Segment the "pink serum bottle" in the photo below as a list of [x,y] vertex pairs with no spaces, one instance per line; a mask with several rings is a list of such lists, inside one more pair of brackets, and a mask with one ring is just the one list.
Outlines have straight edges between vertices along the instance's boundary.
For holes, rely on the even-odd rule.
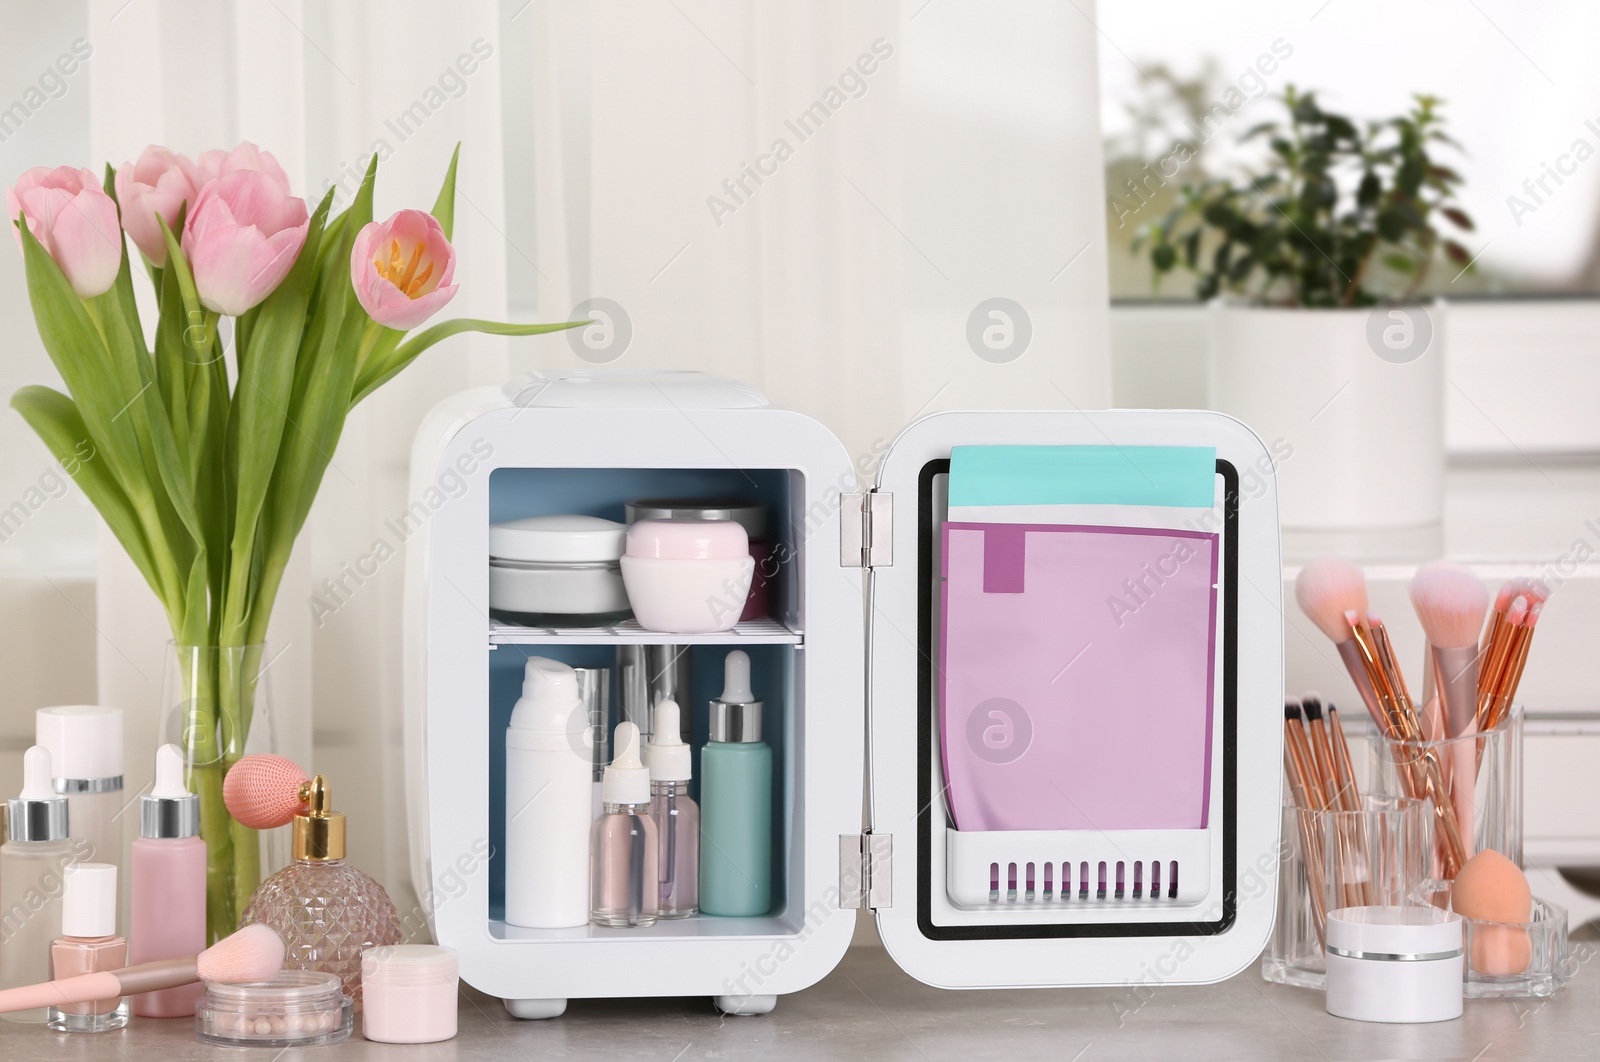
[[[116,934],[118,899],[116,865],[103,863],[78,863],[65,868],[62,907],[62,934],[50,947],[50,980],[121,969],[129,965],[127,941]],[[126,997],[48,1007],[47,1027],[62,1032],[102,1032],[124,1027],[129,1021],[129,1005]]]
[[680,732],[680,708],[674,700],[664,699],[655,707],[653,734],[644,751],[644,761],[649,770],[651,797],[651,814],[658,833],[658,917],[662,919],[682,918],[695,914],[698,908],[699,807],[687,793],[692,773],[690,746],[683,741]]
[[615,728],[615,758],[605,771],[603,782],[603,815],[594,823],[592,851],[592,920],[596,925],[616,927],[642,927],[654,924],[658,916],[658,842],[656,826],[650,815],[651,792],[650,773],[640,759],[640,734],[635,723],[623,722]]
[[[206,949],[206,846],[199,836],[199,800],[183,786],[183,756],[177,744],[166,744],[157,750],[154,788],[140,799],[141,832],[132,845],[130,864],[131,910],[129,960],[133,964],[195,955]],[[173,1017],[192,1016],[205,991],[202,983],[140,994],[132,999],[133,1013],[143,1017]]]

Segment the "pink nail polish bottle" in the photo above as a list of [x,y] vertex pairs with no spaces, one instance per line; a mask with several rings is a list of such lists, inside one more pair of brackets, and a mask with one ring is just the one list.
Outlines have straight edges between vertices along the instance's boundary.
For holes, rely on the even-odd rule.
[[[155,784],[151,792],[141,798],[141,836],[133,842],[130,862],[131,911],[129,961],[134,964],[195,955],[206,949],[206,843],[198,836],[199,818],[198,798],[184,787],[182,752],[176,744],[166,744],[157,750]],[[204,985],[195,984],[133,996],[133,1013],[146,1017],[192,1016],[204,992]]]

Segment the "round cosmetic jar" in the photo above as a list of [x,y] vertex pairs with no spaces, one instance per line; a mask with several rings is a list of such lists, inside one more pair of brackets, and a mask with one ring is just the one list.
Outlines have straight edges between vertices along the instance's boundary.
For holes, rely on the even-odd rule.
[[489,589],[491,615],[510,622],[542,626],[597,626],[626,619],[630,607],[618,563],[625,546],[626,525],[588,515],[547,515],[516,519],[491,525],[489,533],[490,582]]
[[457,1031],[458,954],[454,949],[432,945],[393,945],[368,948],[362,955],[363,1015],[362,1030],[366,1040],[389,1043],[432,1043],[452,1039]]
[[204,997],[195,1016],[197,1036],[203,1042],[221,1045],[279,1047],[314,1046],[341,1042],[349,1037],[353,1028],[353,1003],[343,994],[341,979],[335,974],[284,968],[269,982],[240,984],[206,983]]
[[740,620],[748,620],[771,615],[771,586],[776,581],[777,567],[772,561],[772,552],[767,537],[767,509],[764,505],[730,499],[690,500],[649,499],[630,502],[625,506],[625,517],[628,524],[647,519],[734,520],[744,528],[748,537],[748,550],[755,564],[751,585]]
[[1464,967],[1462,918],[1458,915],[1426,905],[1341,908],[1328,914],[1326,921],[1326,950],[1325,1008],[1331,1015],[1368,1022],[1415,1023],[1451,1020],[1462,1015]]
[[735,520],[640,520],[627,529],[626,551],[621,560],[622,575],[636,620],[647,630],[683,634],[706,633],[729,630],[738,622],[746,602],[755,563],[749,554],[746,530]]

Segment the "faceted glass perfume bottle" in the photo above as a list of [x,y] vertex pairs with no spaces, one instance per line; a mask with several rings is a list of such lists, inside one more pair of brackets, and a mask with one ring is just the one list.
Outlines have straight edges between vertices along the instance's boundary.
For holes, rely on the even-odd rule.
[[279,933],[286,947],[285,966],[331,973],[339,976],[358,1011],[361,1005],[361,952],[368,947],[399,944],[402,938],[398,913],[383,887],[370,876],[345,862],[345,816],[331,811],[328,787],[319,775],[303,786],[310,811],[293,819],[293,861],[259,887],[241,917],[241,925],[263,921]]

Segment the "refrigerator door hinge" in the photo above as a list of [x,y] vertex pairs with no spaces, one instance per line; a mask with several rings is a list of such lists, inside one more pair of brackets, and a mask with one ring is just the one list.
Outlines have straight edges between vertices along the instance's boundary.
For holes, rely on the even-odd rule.
[[844,909],[880,909],[892,906],[892,873],[891,869],[892,835],[868,832],[840,836],[839,908]]
[[869,568],[892,566],[893,561],[893,494],[873,491],[842,494],[840,563],[842,567]]

